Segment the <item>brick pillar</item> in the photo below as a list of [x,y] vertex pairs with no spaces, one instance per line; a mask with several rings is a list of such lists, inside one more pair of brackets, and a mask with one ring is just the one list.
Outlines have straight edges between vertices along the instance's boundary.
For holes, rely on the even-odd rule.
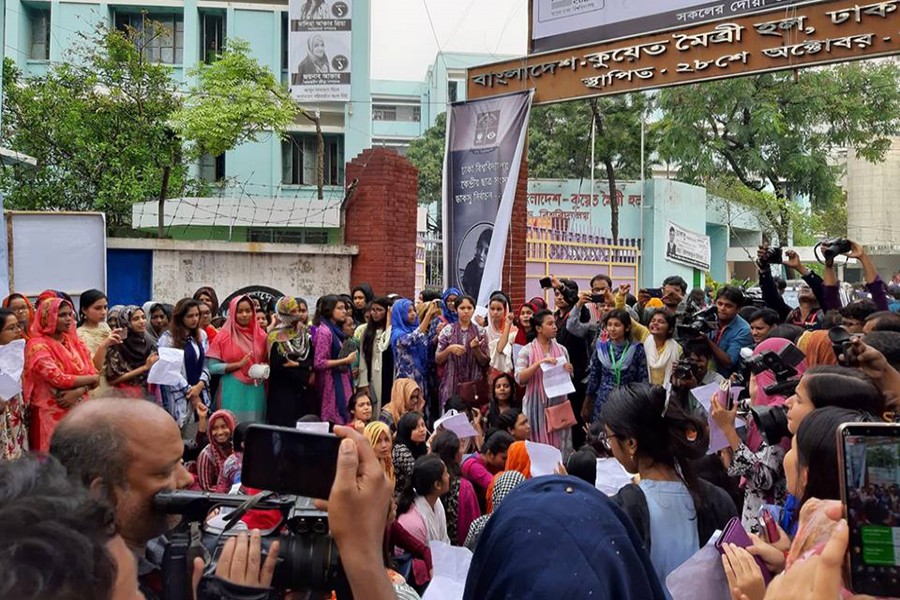
[[351,287],[361,283],[370,283],[377,296],[393,292],[412,299],[414,293],[416,269],[416,232],[418,197],[418,171],[410,162],[393,150],[384,148],[369,148],[346,165],[346,179],[348,183],[358,178],[359,183],[346,209],[345,228],[345,243],[358,246],[360,252],[352,260]]
[[525,294],[526,264],[526,244],[528,212],[527,207],[527,186],[528,180],[527,143],[526,139],[526,149],[522,161],[512,214],[504,262],[503,288],[511,297],[514,309],[526,301]]

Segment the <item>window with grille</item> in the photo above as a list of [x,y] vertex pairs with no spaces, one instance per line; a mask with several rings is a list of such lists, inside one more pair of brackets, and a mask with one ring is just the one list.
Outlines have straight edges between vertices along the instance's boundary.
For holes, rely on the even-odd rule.
[[174,14],[155,14],[117,13],[115,17],[115,27],[120,30],[133,30],[137,35],[136,43],[140,46],[143,58],[151,62],[165,64],[182,64],[183,60],[184,25],[183,16]]
[[[318,146],[316,134],[292,133],[282,141],[282,184],[316,186],[316,177]],[[343,137],[339,135],[325,135],[324,170],[324,185],[343,185],[344,166],[343,143]]]
[[28,11],[28,17],[30,29],[30,40],[29,59],[36,60],[49,60],[50,26],[50,10],[33,9]]

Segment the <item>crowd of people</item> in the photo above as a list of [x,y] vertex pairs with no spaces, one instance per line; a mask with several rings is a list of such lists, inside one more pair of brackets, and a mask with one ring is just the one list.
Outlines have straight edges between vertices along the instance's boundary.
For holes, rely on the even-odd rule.
[[[159,563],[171,519],[154,508],[153,497],[162,490],[179,489],[250,495],[259,492],[240,483],[246,429],[254,423],[295,427],[300,421],[328,422],[343,441],[328,510],[330,525],[356,598],[417,598],[434,576],[430,541],[468,547],[474,552],[465,598],[546,597],[605,589],[622,598],[666,598],[666,579],[737,515],[755,542],[749,549],[728,548],[723,563],[735,599],[781,597],[802,571],[798,557],[826,545],[799,534],[814,508],[833,517],[834,510],[820,501],[840,500],[834,433],[842,422],[894,420],[900,395],[900,315],[896,311],[900,280],[885,284],[859,244],[848,253],[862,263],[867,296],[842,306],[834,264],[826,263],[821,278],[788,250],[784,264],[803,278],[796,309],[787,304],[760,247],[759,299],[735,286],[691,290],[680,276],[667,277],[658,288],[636,290],[600,274],[585,291],[570,279],[550,277],[551,307],[543,296],[515,306],[501,289],[492,293],[486,307],[458,289],[425,290],[414,300],[359,284],[348,293],[323,296],[313,306],[292,295],[263,304],[251,296],[237,296],[221,307],[213,287],[201,287],[192,297],[137,306],[111,306],[104,292],[88,289],[75,304],[65,293],[48,290],[34,300],[12,293],[0,309],[0,347],[25,339],[21,393],[1,400],[0,445],[2,451],[0,524],[20,517],[56,519],[73,533],[70,549],[97,589],[114,589],[126,578],[124,595],[99,592],[91,597],[160,597]],[[206,597],[241,597],[226,589],[270,587],[277,546],[261,561],[259,535],[250,519],[246,532],[228,543],[229,560],[204,575]],[[529,442],[555,446],[563,457],[556,476],[532,477]],[[184,351],[178,383],[150,383],[162,348]],[[788,434],[772,440],[746,412],[784,406]],[[601,491],[599,463],[615,459],[632,479],[608,499]],[[28,574],[0,587],[0,597],[40,597],[26,592],[50,584],[46,574]],[[572,393],[549,393],[544,374],[558,365],[571,380]],[[766,589],[752,556],[759,556],[773,573],[797,571]],[[473,433],[464,437],[440,424],[442,418],[464,413]],[[770,540],[759,523],[762,509],[778,516],[778,537]],[[703,391],[730,385],[745,388],[738,403]],[[21,568],[28,556],[0,549],[0,566]],[[838,518],[832,519],[833,548],[845,542]],[[715,428],[724,438],[723,448],[708,453]],[[829,334],[842,327],[849,340],[836,347]],[[70,573],[51,585],[72,586],[77,598],[77,582]],[[41,532],[19,532],[38,547]],[[234,564],[249,557],[256,571]],[[832,568],[827,549],[819,567]],[[123,543],[138,560],[119,552]]]

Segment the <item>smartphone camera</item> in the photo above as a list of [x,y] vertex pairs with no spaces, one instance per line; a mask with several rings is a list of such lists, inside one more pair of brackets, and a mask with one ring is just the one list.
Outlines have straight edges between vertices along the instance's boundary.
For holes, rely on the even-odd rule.
[[550,289],[552,286],[552,279],[549,277],[544,277],[539,280],[539,282],[541,289]]

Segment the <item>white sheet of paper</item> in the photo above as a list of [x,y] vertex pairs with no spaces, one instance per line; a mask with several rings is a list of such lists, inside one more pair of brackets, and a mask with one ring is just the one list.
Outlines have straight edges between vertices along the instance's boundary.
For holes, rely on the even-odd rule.
[[481,306],[475,306],[474,316],[483,318],[487,321],[489,313],[488,308]]
[[297,422],[296,424],[296,429],[301,432],[320,434],[329,434],[329,422]]
[[524,346],[517,344],[512,344],[512,360],[514,366],[517,362],[519,354]]
[[526,441],[526,449],[531,461],[531,473],[533,477],[555,474],[559,464],[562,463],[562,456],[560,450],[554,446],[528,441]]
[[434,427],[436,431],[441,425],[445,429],[453,432],[461,439],[477,436],[477,432],[468,419],[468,417],[465,413],[461,413],[451,408],[442,418],[435,421]]
[[7,374],[12,380],[20,380],[24,367],[25,358],[24,356],[26,341],[21,340],[15,340],[3,346],[0,346],[0,372]]
[[626,471],[616,459],[612,458],[598,458],[597,463],[595,487],[608,496],[613,496],[623,487],[632,482],[633,476]]
[[6,373],[0,372],[0,399],[9,400],[13,398],[22,391],[21,379],[14,379]]
[[184,379],[182,373],[184,362],[184,351],[180,349],[164,347],[158,349],[159,360],[151,367],[148,376],[148,384],[175,386],[182,384]]
[[423,600],[456,600],[462,598],[473,554],[466,547],[457,547],[438,541],[430,541],[429,546],[432,553],[433,569],[433,577],[423,596]]
[[[707,454],[712,454],[729,446],[729,444],[724,434],[711,417],[711,404],[713,396],[720,390],[719,384],[714,382],[697,388],[693,388],[692,392],[698,401],[708,413],[708,422],[710,433],[710,442]],[[731,387],[732,398],[736,401],[743,387]],[[734,427],[738,428],[746,426],[746,422],[741,419],[736,419]]]
[[567,395],[576,391],[570,374],[565,370],[566,358],[562,356],[557,358],[557,363],[554,365],[543,363],[541,367],[543,374],[543,384],[545,392],[548,398],[554,398]]

